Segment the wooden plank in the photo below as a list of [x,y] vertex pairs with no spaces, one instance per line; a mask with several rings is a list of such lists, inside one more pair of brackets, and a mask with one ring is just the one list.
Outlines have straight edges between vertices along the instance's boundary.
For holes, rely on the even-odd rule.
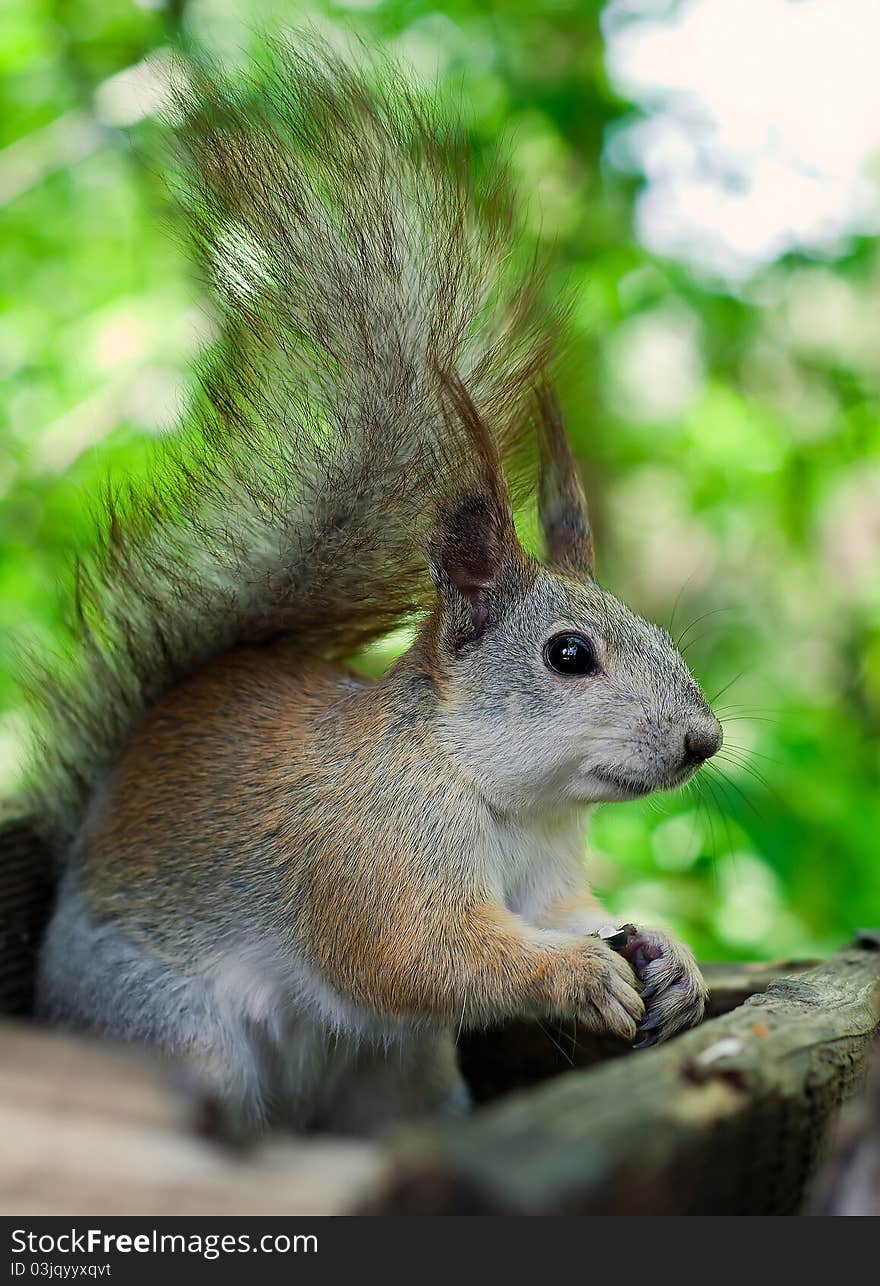
[[381,1213],[789,1213],[797,1209],[838,1105],[860,1076],[868,1044],[880,1018],[880,951],[871,935],[812,970],[775,980],[762,995],[668,1044],[583,1072],[570,1072],[533,1091],[512,1095],[456,1128],[405,1133],[396,1141],[394,1177],[368,1208]]
[[[491,1102],[513,1091],[531,1087],[574,1068],[586,1069],[611,1059],[631,1055],[631,1046],[612,1038],[577,1032],[574,1026],[545,1018],[540,1021],[514,1021],[495,1028],[462,1034],[458,1043],[462,1069],[478,1106]],[[756,993],[763,992],[781,973],[796,973],[816,966],[817,961],[774,961],[765,963],[722,963],[701,965],[709,988],[707,1019],[729,1012]]]
[[364,1201],[382,1179],[384,1161],[381,1149],[366,1142],[282,1138],[252,1147],[233,1147],[199,1133],[202,1121],[199,1103],[171,1087],[167,1069],[144,1053],[7,1020],[0,1025],[0,1214],[8,1216],[56,1215],[299,1214],[339,1214]]
[[811,1215],[834,1216],[880,1216],[880,1038],[874,1039],[865,1086],[845,1107],[834,1131],[828,1156],[816,1180],[807,1211]]
[[765,992],[772,983],[783,974],[790,975],[814,968],[821,962],[817,959],[798,960],[788,959],[778,959],[765,962],[736,962],[702,963],[701,966],[709,991],[705,1018],[710,1019],[723,1015],[743,1004],[752,996]]

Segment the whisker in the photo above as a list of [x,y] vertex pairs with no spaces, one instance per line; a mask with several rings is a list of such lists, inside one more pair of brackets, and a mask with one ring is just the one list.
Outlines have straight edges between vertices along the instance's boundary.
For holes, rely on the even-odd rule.
[[712,876],[716,891],[720,890],[720,880],[718,866],[718,852],[714,836],[714,825],[711,811],[707,797],[706,780],[701,780],[696,783],[700,801],[710,833],[711,852],[707,854],[711,865]]
[[566,1060],[570,1065],[574,1066],[574,1059],[570,1057],[559,1043],[537,1018],[535,1020],[537,1025],[558,1051]]
[[751,759],[753,757],[757,757],[780,767],[784,766],[783,761],[777,758],[755,750],[749,747],[744,747],[733,744],[725,744],[720,753],[728,752]]
[[694,627],[702,621],[721,613],[733,611],[735,609],[731,606],[715,608],[703,613],[690,623],[681,633],[675,641],[675,646],[681,651],[681,641]]
[[682,656],[686,656],[688,650],[706,638],[710,637],[710,631],[706,631],[691,639],[687,643],[680,647],[679,650]]
[[778,711],[774,712],[755,707],[737,706],[739,707],[732,706],[728,707],[716,707],[716,712],[720,712],[721,717],[725,717],[745,715],[754,717],[779,719],[779,715]]
[[748,705],[742,702],[735,703],[731,702],[719,707],[719,709],[727,711],[733,710],[756,713],[768,713],[777,707],[760,707]]
[[705,764],[704,768],[711,768],[713,772],[717,775],[717,783],[720,789],[722,785],[727,788],[734,790],[736,793],[758,820],[763,820],[762,815],[753,802],[748,797],[738,784],[725,774],[718,765],[713,765]]
[[[714,819],[706,797],[710,789],[710,784],[705,777],[699,780],[700,797],[702,801],[709,830],[709,837],[711,849],[711,858],[713,865],[717,862],[718,850],[715,834]],[[716,813],[718,810],[717,799],[712,795]]]
[[668,628],[668,633],[672,636],[674,627],[675,617],[682,597],[687,587],[693,579],[696,574],[696,568],[681,586],[677,594],[674,604]]
[[[784,804],[784,802],[779,794],[766,778],[756,769],[752,766],[746,763],[733,761],[728,761],[739,770],[745,772],[759,784],[768,794],[772,796],[777,803]],[[731,780],[730,784],[736,786]]]
[[725,806],[720,806],[719,811],[724,828],[727,841],[727,853],[733,852],[734,846],[729,821],[731,811],[729,798],[725,789],[726,780],[720,775],[711,785],[712,794],[716,802],[716,807],[718,807],[717,801],[719,794]]
[[737,674],[722,687],[714,696],[710,698],[710,704],[714,705],[715,701],[729,689],[735,683],[747,673],[747,666]]
[[780,719],[767,716],[748,714],[732,714],[716,711],[716,715],[721,723],[728,723],[741,721],[760,722],[770,723],[776,725],[781,723]]

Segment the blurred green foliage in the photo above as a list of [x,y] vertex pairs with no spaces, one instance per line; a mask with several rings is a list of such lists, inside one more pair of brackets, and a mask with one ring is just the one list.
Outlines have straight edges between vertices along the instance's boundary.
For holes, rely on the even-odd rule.
[[[615,910],[640,919],[662,919],[683,933],[703,956],[766,956],[829,950],[860,924],[880,923],[878,748],[880,744],[880,347],[874,345],[880,264],[876,243],[855,240],[832,262],[789,255],[737,293],[645,252],[633,232],[638,177],[614,171],[602,146],[637,111],[606,83],[598,2],[567,0],[398,0],[300,5],[207,0],[162,4],[160,0],[9,0],[0,16],[0,205],[2,216],[0,362],[5,390],[0,436],[0,601],[4,648],[19,630],[52,647],[59,631],[59,580],[92,521],[88,498],[100,477],[137,471],[185,396],[188,364],[206,337],[201,293],[173,231],[160,177],[144,159],[150,111],[122,74],[182,31],[243,64],[262,23],[336,20],[399,52],[459,104],[478,146],[502,141],[525,196],[527,237],[554,248],[554,285],[573,297],[572,346],[561,381],[570,430],[588,479],[604,583],[676,634],[725,723],[726,748],[697,785],[679,795],[599,810],[589,857],[593,878]],[[20,764],[23,727],[6,652],[0,663],[0,787],[13,790]]]

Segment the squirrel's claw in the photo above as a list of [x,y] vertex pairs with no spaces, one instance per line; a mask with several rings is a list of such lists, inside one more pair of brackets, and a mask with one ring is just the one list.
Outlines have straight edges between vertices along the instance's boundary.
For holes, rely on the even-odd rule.
[[695,960],[689,949],[663,930],[638,928],[632,925],[626,925],[627,940],[620,952],[630,964],[641,985],[641,995],[646,1011],[645,1019],[639,1026],[639,1038],[634,1047],[640,1049],[650,1047],[700,1022],[704,1013],[707,993],[705,984]]

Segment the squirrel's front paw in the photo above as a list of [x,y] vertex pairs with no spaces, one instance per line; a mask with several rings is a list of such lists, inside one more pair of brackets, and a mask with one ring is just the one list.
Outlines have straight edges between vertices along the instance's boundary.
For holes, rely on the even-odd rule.
[[625,925],[626,941],[619,952],[631,965],[636,976],[642,985],[641,995],[646,1012],[644,1021],[640,1024],[636,1049],[650,1046],[700,1022],[703,1016],[707,997],[706,985],[690,949],[662,930]]
[[591,1031],[615,1035],[631,1043],[635,1039],[645,1012],[635,975],[629,963],[602,942],[590,941],[579,943],[566,953],[563,965],[554,981],[551,1008],[557,1013],[566,1017],[574,1017]]

